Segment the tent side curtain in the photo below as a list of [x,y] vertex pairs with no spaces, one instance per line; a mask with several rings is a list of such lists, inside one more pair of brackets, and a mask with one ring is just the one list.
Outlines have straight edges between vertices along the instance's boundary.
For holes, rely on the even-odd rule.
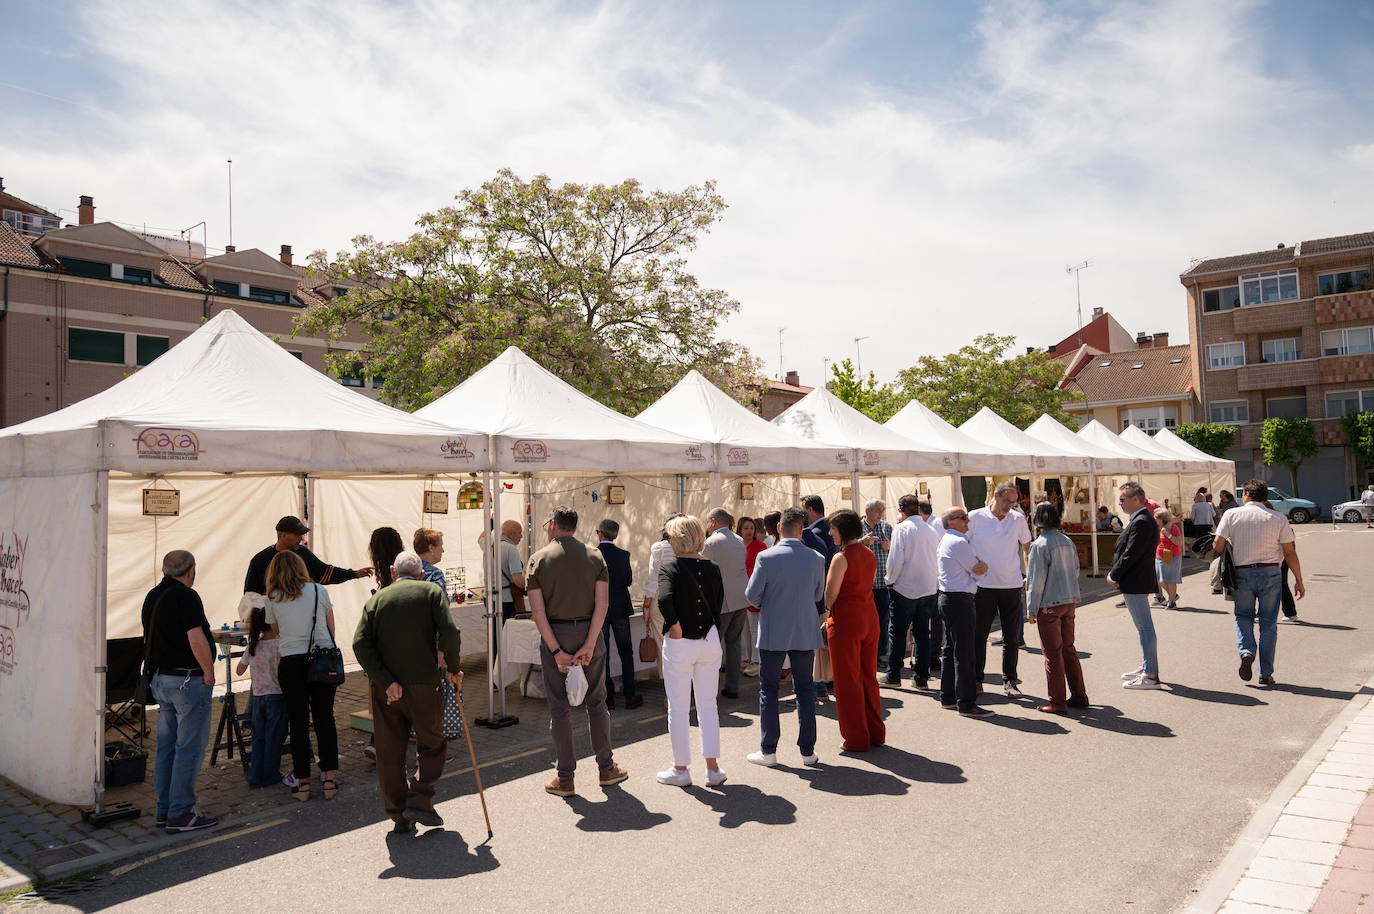
[[96,564],[96,473],[38,478],[0,478],[0,699],[0,772],[23,788],[60,803],[85,804],[92,802],[96,774],[97,714],[104,697],[95,695]]

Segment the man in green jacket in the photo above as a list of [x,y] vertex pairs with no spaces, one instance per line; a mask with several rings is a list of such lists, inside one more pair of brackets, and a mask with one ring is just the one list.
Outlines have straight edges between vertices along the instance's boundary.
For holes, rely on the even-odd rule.
[[[436,783],[442,773],[447,747],[442,731],[443,699],[439,680],[443,674],[456,689],[461,685],[460,634],[453,622],[441,587],[422,579],[423,567],[419,556],[410,551],[399,553],[392,568],[393,583],[379,590],[365,605],[353,641],[354,655],[369,678],[378,779],[387,814],[394,820],[396,832],[410,831],[415,823],[437,827],[444,823],[432,804]],[[412,727],[415,734],[419,773],[413,781],[406,777],[406,749]]]

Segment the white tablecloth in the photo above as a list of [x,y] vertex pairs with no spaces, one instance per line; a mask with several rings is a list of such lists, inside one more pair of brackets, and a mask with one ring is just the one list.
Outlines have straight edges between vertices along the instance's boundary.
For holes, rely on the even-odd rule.
[[[503,678],[510,682],[515,676],[521,676],[531,666],[540,666],[540,635],[533,621],[526,619],[511,619],[506,623],[503,659]],[[638,641],[643,632],[643,613],[631,616],[631,633],[635,643],[632,653],[636,676],[643,671],[657,671],[657,662],[645,663],[638,658]],[[614,648],[614,637],[612,637],[612,647],[608,657],[611,675],[616,678],[622,674],[618,653]]]

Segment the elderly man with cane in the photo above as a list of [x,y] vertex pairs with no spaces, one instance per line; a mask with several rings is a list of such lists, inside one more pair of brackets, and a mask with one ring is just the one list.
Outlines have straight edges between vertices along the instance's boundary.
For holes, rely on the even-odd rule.
[[[444,822],[433,806],[434,789],[444,766],[447,744],[442,731],[443,700],[435,648],[437,644],[447,667],[446,677],[456,690],[461,684],[459,631],[453,623],[442,588],[424,579],[421,559],[413,552],[400,552],[392,568],[394,582],[373,595],[365,604],[353,641],[354,654],[371,682],[370,697],[376,743],[377,776],[386,811],[398,832],[409,832],[416,823],[437,828]],[[412,727],[415,734],[419,771],[413,780],[406,776],[406,749]]]

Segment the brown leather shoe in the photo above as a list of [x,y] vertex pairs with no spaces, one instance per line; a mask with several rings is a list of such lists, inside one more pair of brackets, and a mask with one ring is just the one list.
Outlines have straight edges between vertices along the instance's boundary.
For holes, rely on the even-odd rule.
[[573,778],[564,779],[556,777],[545,785],[546,792],[552,795],[563,797],[574,796],[576,792]]
[[614,763],[611,768],[600,771],[600,786],[605,787],[620,783],[624,781],[628,778],[628,773],[624,768]]

